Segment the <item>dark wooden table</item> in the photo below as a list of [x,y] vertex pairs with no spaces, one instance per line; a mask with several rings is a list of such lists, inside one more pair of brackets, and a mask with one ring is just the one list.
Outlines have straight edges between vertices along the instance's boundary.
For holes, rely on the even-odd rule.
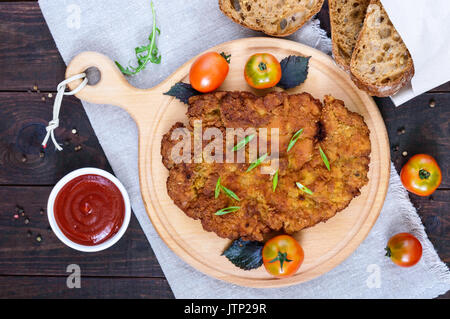
[[[128,231],[119,243],[105,251],[91,254],[81,253],[64,246],[50,230],[45,211],[47,199],[52,187],[62,176],[77,168],[91,166],[112,171],[80,103],[76,98],[65,98],[61,116],[61,123],[57,133],[59,140],[64,141],[64,152],[55,153],[53,148],[43,153],[40,146],[51,111],[56,86],[64,77],[65,67],[36,1],[0,2],[0,297],[46,298],[50,297],[65,298],[81,297],[86,298],[173,298],[173,295],[155,256],[137,221],[133,215]],[[434,156],[440,163],[444,177],[440,189],[431,196],[423,198],[411,195],[411,200],[418,209],[429,236],[440,256],[446,263],[450,263],[450,218],[448,212],[450,208],[449,152],[450,82],[396,108],[388,98],[376,99],[385,120],[392,148],[391,155],[398,171],[410,156],[416,153],[428,153]],[[81,289],[67,289],[66,284],[67,274],[66,269],[69,264],[78,264],[81,268]],[[329,31],[328,11],[326,4],[319,15],[323,27]],[[449,293],[442,297],[450,297]]]

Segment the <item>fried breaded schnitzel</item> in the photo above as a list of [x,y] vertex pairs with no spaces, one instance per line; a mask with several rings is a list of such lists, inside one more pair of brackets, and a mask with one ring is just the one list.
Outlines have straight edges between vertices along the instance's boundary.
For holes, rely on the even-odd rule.
[[[192,218],[200,220],[205,230],[214,232],[221,237],[232,239],[263,240],[263,235],[273,230],[281,230],[291,233],[327,220],[346,207],[368,181],[370,147],[369,130],[361,116],[346,109],[343,102],[330,96],[325,96],[324,105],[307,93],[290,95],[284,92],[272,92],[261,98],[247,92],[216,92],[190,97],[187,115],[190,123],[185,127],[182,123],[177,123],[163,137],[161,150],[163,162],[169,171],[167,183],[168,194],[179,208]],[[178,128],[186,128],[186,137],[193,139],[194,120],[202,120],[203,130],[209,127],[217,127],[225,136],[227,128],[279,128],[279,152],[270,154],[270,158],[278,158],[278,185],[273,192],[273,174],[263,174],[259,167],[248,172],[249,154],[246,150],[246,163],[175,163],[172,158],[172,149],[181,139],[172,140],[172,132]],[[215,199],[215,187],[220,176],[220,183],[233,191],[241,201],[234,199],[222,192]],[[215,215],[216,211],[230,206],[240,206],[237,211],[220,216]],[[290,151],[286,152],[292,136],[302,128],[302,133]],[[330,164],[329,172],[321,157],[319,147],[323,150]],[[312,191],[311,195],[296,187],[297,181]],[[193,143],[190,143],[190,150],[193,157]],[[260,166],[269,166],[267,162]],[[203,146],[209,142],[203,141]]]

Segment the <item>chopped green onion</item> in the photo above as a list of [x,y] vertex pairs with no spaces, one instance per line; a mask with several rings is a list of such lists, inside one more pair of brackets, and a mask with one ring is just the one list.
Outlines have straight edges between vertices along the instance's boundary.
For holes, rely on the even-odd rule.
[[232,206],[225,208],[219,210],[214,214],[218,216],[223,215],[234,212],[240,209],[240,207],[238,206]]
[[305,186],[298,182],[296,182],[297,187],[304,192],[310,195],[313,195],[313,192]]
[[219,197],[221,189],[222,190],[223,190],[227,196],[228,196],[238,201],[240,201],[240,199],[234,192],[222,185],[221,184],[221,177],[219,177],[216,184],[215,189],[215,199],[217,199]]
[[250,134],[252,135],[247,136],[233,147],[232,151],[237,151],[241,149],[252,140],[255,136],[255,134]]
[[328,170],[329,172],[330,170],[330,165],[328,160],[325,154],[320,146],[319,145],[319,149],[321,157],[324,163]]
[[264,161],[268,155],[266,152],[265,154],[260,157],[254,162],[250,165],[246,172],[250,172],[250,171],[258,166],[263,162],[264,162]]
[[215,191],[215,199],[217,199],[220,193],[221,185],[220,183],[221,177],[219,177],[216,184]]
[[278,176],[279,170],[277,170],[273,177],[273,181],[272,179],[273,185],[273,191],[274,193],[277,187],[278,181]]
[[238,201],[240,201],[240,199],[234,192],[227,188],[221,185],[222,190],[224,191],[226,195]]
[[302,129],[298,130],[292,137],[289,143],[287,150],[287,152],[289,152],[295,144],[299,138],[303,131],[303,127]]

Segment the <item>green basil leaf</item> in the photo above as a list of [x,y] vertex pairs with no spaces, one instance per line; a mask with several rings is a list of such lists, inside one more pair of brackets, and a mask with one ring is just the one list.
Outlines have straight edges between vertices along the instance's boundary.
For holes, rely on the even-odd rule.
[[247,241],[240,239],[234,241],[222,254],[224,256],[231,262],[236,266],[244,270],[249,270],[259,268],[263,263],[262,254],[262,250],[264,246],[264,243],[256,241]]
[[189,98],[196,95],[200,95],[201,93],[197,91],[189,84],[181,82],[178,82],[170,88],[170,90],[163,95],[167,95],[172,96],[174,97],[186,104],[188,104]]
[[296,56],[290,56],[283,59],[280,63],[282,71],[282,76],[280,81],[276,85],[284,89],[289,89],[298,86],[306,80],[308,73],[308,69],[309,61],[310,57]]

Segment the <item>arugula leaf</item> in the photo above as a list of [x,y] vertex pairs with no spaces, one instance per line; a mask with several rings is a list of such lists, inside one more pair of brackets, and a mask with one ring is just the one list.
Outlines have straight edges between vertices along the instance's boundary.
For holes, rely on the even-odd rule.
[[220,183],[221,177],[219,177],[216,184],[215,189],[215,199],[217,199],[220,193],[221,185]]
[[163,95],[167,95],[172,96],[174,97],[186,104],[188,104],[189,98],[196,95],[200,95],[201,93],[197,91],[189,84],[181,82],[178,82],[170,88],[170,90]]
[[256,241],[245,241],[240,239],[233,241],[233,243],[221,254],[224,256],[231,262],[236,266],[244,270],[249,270],[259,268],[263,264],[262,255],[262,251],[264,243]]
[[284,89],[289,89],[297,86],[304,82],[307,79],[309,62],[310,57],[296,56],[290,56],[283,59],[280,63],[282,71],[282,75],[281,79],[277,85],[278,86]]
[[273,188],[273,191],[274,193],[277,187],[278,181],[278,176],[279,170],[277,170],[273,177],[273,181],[272,179],[273,185],[272,184]]
[[263,162],[264,162],[264,161],[268,155],[266,152],[265,154],[261,156],[254,162],[249,166],[246,172],[250,172],[250,171],[258,166]]
[[250,134],[252,135],[247,136],[233,147],[232,151],[237,151],[241,149],[252,140],[255,136],[255,134]]
[[295,144],[299,138],[303,131],[303,127],[302,129],[298,130],[292,137],[288,145],[287,152],[289,152]]
[[310,189],[298,182],[296,182],[297,187],[304,192],[310,195],[313,195],[313,193]]
[[219,216],[234,212],[240,209],[240,206],[231,206],[219,210],[214,214],[218,216]]
[[221,189],[224,191],[226,195],[238,201],[240,201],[240,199],[234,192],[222,185],[221,184]]
[[321,157],[326,167],[327,167],[328,171],[330,171],[330,165],[328,160],[324,152],[320,146],[319,145],[319,149]]
[[123,74],[132,76],[145,69],[146,65],[150,62],[156,64],[160,64],[161,60],[161,55],[158,56],[158,49],[156,45],[156,34],[160,35],[160,30],[156,26],[156,19],[154,7],[151,1],[151,6],[153,19],[153,23],[152,32],[150,33],[149,40],[150,41],[149,45],[145,46],[135,47],[135,53],[137,60],[138,64],[137,68],[130,65],[128,67],[124,68],[119,62],[115,61],[115,63],[120,70]]

